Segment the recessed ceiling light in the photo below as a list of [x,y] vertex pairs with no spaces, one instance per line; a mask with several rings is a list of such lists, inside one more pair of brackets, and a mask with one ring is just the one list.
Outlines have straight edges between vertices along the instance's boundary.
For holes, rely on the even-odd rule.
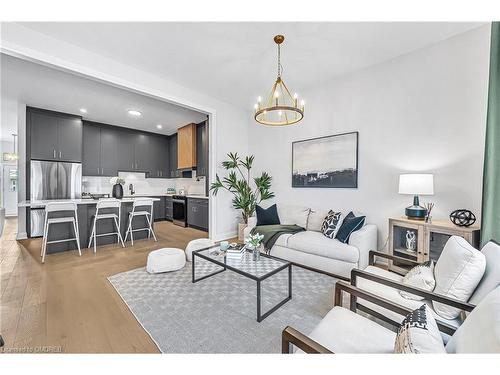
[[137,117],[139,117],[143,114],[139,111],[135,110],[129,110],[127,111],[129,115]]
[[159,124],[155,126],[159,129],[162,129],[162,125],[160,124]]
[[81,108],[80,111],[82,113],[87,113],[87,109],[83,108]]

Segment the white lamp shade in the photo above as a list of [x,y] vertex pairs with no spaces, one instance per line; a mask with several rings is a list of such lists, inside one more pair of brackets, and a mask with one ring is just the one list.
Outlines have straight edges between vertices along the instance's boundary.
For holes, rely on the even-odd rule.
[[401,174],[399,178],[399,194],[422,195],[433,195],[434,193],[433,174]]

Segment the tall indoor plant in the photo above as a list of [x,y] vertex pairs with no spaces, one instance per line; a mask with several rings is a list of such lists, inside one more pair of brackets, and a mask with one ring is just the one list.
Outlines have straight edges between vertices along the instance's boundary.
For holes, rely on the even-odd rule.
[[[236,153],[228,153],[228,160],[222,162],[222,166],[229,171],[228,175],[222,179],[216,174],[216,181],[212,183],[210,189],[215,196],[220,189],[224,189],[233,194],[232,204],[235,209],[241,210],[243,223],[239,224],[239,238],[242,239],[242,233],[248,222],[248,218],[254,214],[256,205],[263,201],[274,197],[274,193],[270,191],[272,177],[265,172],[262,172],[261,176],[252,178],[251,173],[252,166],[254,159],[253,155],[242,158]],[[252,181],[255,187],[250,186]]]

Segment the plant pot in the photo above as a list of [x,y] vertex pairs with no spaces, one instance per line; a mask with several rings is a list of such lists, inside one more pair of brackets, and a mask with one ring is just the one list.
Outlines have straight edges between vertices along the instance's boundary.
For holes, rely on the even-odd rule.
[[123,188],[121,184],[114,184],[112,190],[112,196],[117,199],[122,199],[123,197]]
[[238,240],[240,241],[244,241],[244,229],[249,225],[245,223],[239,223],[238,226]]

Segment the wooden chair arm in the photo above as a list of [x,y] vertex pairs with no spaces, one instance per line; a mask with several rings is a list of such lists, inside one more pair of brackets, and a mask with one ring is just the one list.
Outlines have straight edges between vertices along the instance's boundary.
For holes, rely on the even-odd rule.
[[306,353],[311,354],[332,354],[333,352],[323,346],[295,329],[289,326],[287,326],[282,332],[282,354],[291,354],[291,344],[297,347]]
[[370,250],[369,253],[369,265],[375,265],[375,256],[383,258],[390,260],[403,261],[415,266],[421,264],[416,261],[401,257],[396,256],[381,252],[372,250]]
[[413,294],[420,296],[428,300],[433,301],[470,312],[475,308],[475,305],[442,295],[427,291],[423,289],[409,286],[388,278],[361,270],[353,269],[351,272],[351,284],[355,286],[357,285],[357,278],[363,278],[387,286]]

